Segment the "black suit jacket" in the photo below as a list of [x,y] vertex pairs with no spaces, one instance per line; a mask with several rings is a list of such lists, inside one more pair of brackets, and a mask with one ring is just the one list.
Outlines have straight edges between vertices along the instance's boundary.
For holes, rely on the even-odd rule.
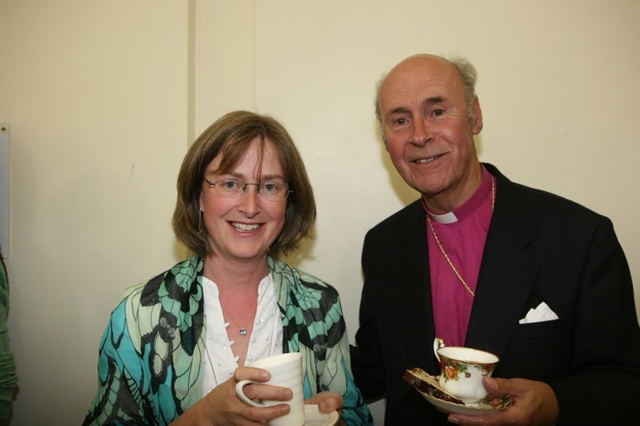
[[[488,233],[465,345],[496,353],[501,359],[493,377],[523,378],[547,382],[554,389],[560,405],[562,424],[620,424],[637,419],[640,400],[640,337],[629,267],[610,220],[566,199],[511,182],[492,165],[484,165],[498,179],[495,207]],[[420,367],[432,374],[440,374],[432,348],[434,332],[425,217],[421,202],[416,201],[371,229],[365,237],[362,259],[364,282],[360,310],[360,327],[356,334],[356,346],[352,348],[352,366],[356,382],[367,399],[386,396],[385,425],[404,425],[446,424],[446,415],[439,412],[401,378],[407,368]],[[521,325],[518,320],[545,301],[560,318],[554,321]]]

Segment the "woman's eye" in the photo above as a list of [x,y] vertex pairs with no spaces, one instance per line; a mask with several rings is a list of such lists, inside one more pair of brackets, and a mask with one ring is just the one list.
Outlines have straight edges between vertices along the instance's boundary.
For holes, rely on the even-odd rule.
[[277,184],[273,183],[265,183],[262,184],[262,188],[260,189],[266,192],[276,192],[279,190],[279,186]]
[[238,182],[234,181],[225,181],[224,186],[228,189],[233,189],[239,186]]

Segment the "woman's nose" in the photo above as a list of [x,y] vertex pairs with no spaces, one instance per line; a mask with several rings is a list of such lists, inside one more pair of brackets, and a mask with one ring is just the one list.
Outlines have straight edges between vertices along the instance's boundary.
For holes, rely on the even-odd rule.
[[260,210],[259,199],[258,186],[252,185],[247,185],[243,192],[240,196],[241,201],[239,206],[240,210],[244,212],[248,217],[255,216]]

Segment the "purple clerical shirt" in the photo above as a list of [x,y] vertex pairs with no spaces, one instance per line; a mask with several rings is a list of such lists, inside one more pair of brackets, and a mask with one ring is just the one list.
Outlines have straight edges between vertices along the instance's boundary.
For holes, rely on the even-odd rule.
[[[475,293],[486,238],[492,215],[492,208],[495,198],[495,180],[485,168],[483,178],[477,191],[464,204],[453,211],[442,215],[438,215],[427,212],[441,244],[452,263],[469,288]],[[433,307],[436,336],[444,339],[447,346],[464,346],[467,331],[474,298],[462,283],[449,264],[437,244],[429,224],[426,222]]]

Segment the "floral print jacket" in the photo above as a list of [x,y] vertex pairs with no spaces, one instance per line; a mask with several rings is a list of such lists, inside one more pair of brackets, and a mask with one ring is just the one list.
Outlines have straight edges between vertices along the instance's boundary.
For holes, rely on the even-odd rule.
[[[100,345],[98,364],[99,388],[83,425],[168,425],[202,397],[206,331],[204,327],[204,313],[202,283],[203,259],[193,256],[149,281],[129,288],[121,301],[112,313]],[[283,347],[285,352],[301,352],[303,356],[304,384],[304,398],[325,390],[341,394],[345,400],[341,418],[349,425],[369,425],[373,423],[368,407],[354,384],[350,368],[350,359],[347,335],[338,293],[333,287],[270,256],[267,260],[273,279],[283,326]]]

